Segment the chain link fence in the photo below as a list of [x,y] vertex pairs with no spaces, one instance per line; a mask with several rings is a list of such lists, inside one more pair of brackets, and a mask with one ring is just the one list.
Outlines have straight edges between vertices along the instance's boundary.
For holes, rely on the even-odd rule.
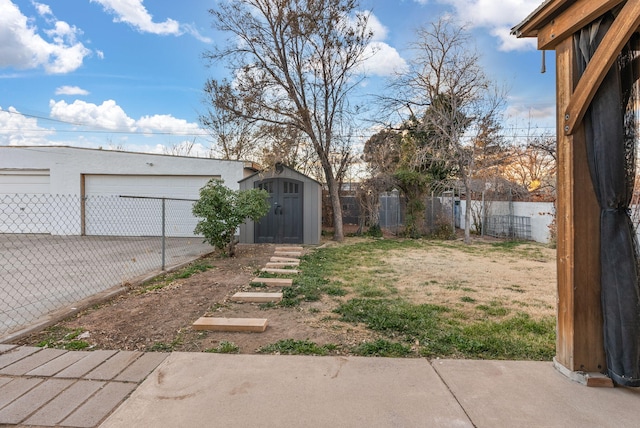
[[92,196],[88,197],[32,194],[0,196],[0,338],[36,321],[50,312],[67,307],[81,300],[116,286],[122,286],[135,280],[190,261],[212,251],[212,247],[192,233],[198,220],[190,212],[194,200],[113,196]]
[[[424,199],[424,223],[423,227],[426,234],[436,234],[442,230],[452,231],[455,227],[456,213],[459,208],[454,191],[449,189],[445,190],[440,189],[431,191]],[[398,190],[381,193],[380,198],[380,227],[388,230],[395,234],[401,233],[404,227],[406,211],[406,203],[404,195]]]

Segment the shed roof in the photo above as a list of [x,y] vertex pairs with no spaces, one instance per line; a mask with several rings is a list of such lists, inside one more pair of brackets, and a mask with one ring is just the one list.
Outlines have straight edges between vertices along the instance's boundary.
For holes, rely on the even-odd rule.
[[[308,180],[316,183],[321,186],[323,185],[316,180],[284,164],[278,164],[280,165],[293,173],[302,177]],[[239,183],[250,180],[259,175],[271,173],[272,174],[276,174],[275,169],[264,170],[258,171],[246,177],[239,181]]]

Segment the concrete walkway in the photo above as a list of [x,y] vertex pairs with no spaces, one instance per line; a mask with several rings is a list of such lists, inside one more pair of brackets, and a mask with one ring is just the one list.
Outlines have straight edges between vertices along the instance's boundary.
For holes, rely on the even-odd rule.
[[626,388],[589,388],[574,382],[557,372],[549,362],[394,359],[383,358],[229,355],[198,353],[175,353],[169,354],[104,351],[72,352],[0,345],[0,425],[20,425],[92,427],[198,427],[202,426],[239,427],[551,427],[638,427],[640,422],[640,391]]

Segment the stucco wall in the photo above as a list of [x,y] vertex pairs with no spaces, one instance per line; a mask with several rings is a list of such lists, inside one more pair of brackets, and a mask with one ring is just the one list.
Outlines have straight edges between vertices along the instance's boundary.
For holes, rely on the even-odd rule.
[[[152,209],[146,218],[144,210],[126,221],[130,227],[124,231],[124,216],[119,212],[134,212],[141,209],[138,200],[105,200],[93,196],[111,194],[117,191],[129,196],[175,197],[197,199],[200,187],[211,177],[221,177],[227,187],[235,190],[239,188],[239,182],[247,175],[244,162],[173,156],[64,147],[12,147],[2,146],[0,150],[0,172],[6,173],[6,177],[22,172],[26,174],[36,170],[40,173],[49,172],[49,185],[41,188],[48,188],[49,198],[39,195],[24,195],[19,185],[13,186],[11,177],[0,189],[0,194],[5,194],[2,218],[6,218],[0,226],[0,232],[29,233],[49,233],[63,235],[94,234],[129,236],[149,235],[145,228],[138,226],[155,224],[163,219]],[[182,229],[192,230],[196,220],[192,217],[190,204],[182,204],[179,209],[175,208],[171,214],[189,224]],[[89,182],[97,183],[102,182],[116,184],[90,190]],[[86,187],[83,194],[83,175]],[[90,195],[91,199],[79,199]],[[98,232],[93,231],[92,226],[97,227]],[[91,217],[92,212],[100,215]],[[175,232],[183,236],[185,232]]]
[[[550,231],[549,227],[552,223],[554,210],[553,203],[537,202],[513,202],[513,215],[527,217],[531,217],[531,237],[533,241],[544,243],[549,243]],[[501,202],[493,201],[491,204],[491,211],[496,212],[509,212],[508,206],[509,202]],[[466,200],[460,201],[460,227],[465,228],[465,214]],[[480,209],[481,201],[472,201],[476,209]]]
[[225,185],[234,190],[239,188],[238,182],[244,178],[244,163],[240,161],[232,161],[126,152],[66,147],[24,147],[2,146],[0,150],[0,169],[48,169],[50,173],[50,194],[81,195],[81,174],[156,175],[219,175],[224,179]]

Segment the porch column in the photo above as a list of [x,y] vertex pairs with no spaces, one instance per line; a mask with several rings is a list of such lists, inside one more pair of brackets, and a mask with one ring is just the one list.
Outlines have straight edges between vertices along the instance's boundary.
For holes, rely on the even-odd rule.
[[557,242],[558,290],[556,363],[571,372],[605,372],[606,368],[603,338],[603,320],[601,307],[600,264],[600,211],[594,192],[587,161],[584,129],[582,124],[578,124],[574,133],[567,136],[564,129],[565,123],[564,113],[578,81],[572,36],[563,40],[556,48],[557,116],[557,160],[558,164],[557,181]]

